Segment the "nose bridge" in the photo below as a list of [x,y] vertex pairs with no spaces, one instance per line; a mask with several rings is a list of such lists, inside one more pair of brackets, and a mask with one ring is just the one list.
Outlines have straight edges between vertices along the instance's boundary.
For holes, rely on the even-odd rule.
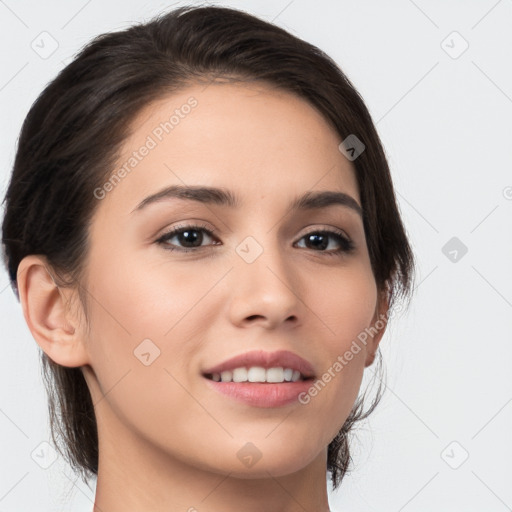
[[286,260],[286,254],[279,243],[274,230],[260,235],[249,235],[235,247],[237,261],[235,265],[233,278],[235,283],[232,295],[232,313],[237,323],[249,317],[263,317],[275,323],[299,314],[298,307],[299,302],[296,277],[293,273],[293,268]]
[[292,277],[289,272],[291,269],[290,265],[285,261],[287,256],[279,242],[274,231],[270,231],[269,233],[259,234],[257,238],[251,235],[248,236],[238,244],[235,250],[241,261],[238,264],[241,275],[247,274],[249,280],[257,279],[266,281],[273,276],[272,281],[276,281],[283,286],[287,285],[291,286]]

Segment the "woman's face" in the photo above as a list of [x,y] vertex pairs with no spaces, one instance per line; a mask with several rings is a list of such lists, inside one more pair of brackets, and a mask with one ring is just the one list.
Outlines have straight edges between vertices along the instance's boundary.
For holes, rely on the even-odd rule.
[[[91,225],[85,285],[88,299],[89,328],[83,335],[89,363],[82,367],[96,407],[101,454],[122,446],[124,460],[138,460],[144,452],[166,464],[171,460],[194,467],[244,478],[288,474],[315,462],[325,467],[328,445],[346,419],[358,394],[364,367],[372,361],[382,331],[374,338],[362,335],[379,319],[378,294],[369,259],[362,220],[358,207],[361,203],[353,164],[339,151],[340,138],[314,108],[300,98],[256,84],[217,84],[192,86],[151,105],[137,117],[114,172],[118,176],[95,193],[99,204]],[[308,361],[315,379],[305,383],[264,383],[228,384],[231,390],[249,390],[250,397],[238,398],[219,391],[224,382],[215,382],[204,373],[231,358],[253,351],[289,351]],[[220,189],[223,194],[203,192],[187,198],[161,194],[158,200],[145,200],[170,187],[204,187]],[[327,191],[341,193],[341,200],[310,203],[308,207],[292,207],[299,196]],[[164,236],[175,228],[191,227],[182,234]],[[320,380],[316,394],[304,392]],[[279,380],[280,370],[269,372]]]

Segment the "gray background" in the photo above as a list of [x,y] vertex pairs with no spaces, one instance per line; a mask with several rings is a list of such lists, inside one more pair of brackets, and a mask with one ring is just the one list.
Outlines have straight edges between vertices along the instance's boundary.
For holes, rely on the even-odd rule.
[[[388,375],[385,397],[371,418],[360,427],[353,441],[354,469],[337,493],[329,495],[333,510],[358,512],[469,511],[501,512],[512,508],[512,382],[510,377],[512,312],[512,171],[512,68],[512,1],[464,1],[326,1],[286,0],[282,1],[209,2],[242,8],[277,24],[323,49],[337,61],[364,97],[387,150],[400,205],[419,265],[412,306],[395,317],[381,344]],[[0,511],[91,511],[94,491],[83,484],[60,458],[44,470],[51,460],[45,396],[40,375],[38,348],[24,322],[20,306],[8,284],[6,271],[0,271],[1,342],[0,401]],[[186,2],[139,2],[122,0],[24,1],[0,0],[0,105],[0,186],[3,197],[15,153],[15,144],[24,117],[38,94],[81,46],[99,33],[120,29]]]

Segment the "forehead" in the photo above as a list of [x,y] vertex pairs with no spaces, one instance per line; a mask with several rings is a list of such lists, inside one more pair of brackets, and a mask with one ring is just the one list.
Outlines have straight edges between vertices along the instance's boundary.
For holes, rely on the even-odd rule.
[[273,88],[263,83],[213,83],[209,85],[193,85],[151,103],[138,114],[131,125],[130,134],[124,144],[113,173],[122,176],[102,202],[102,208],[122,204],[131,209],[145,196],[166,185],[207,185],[235,189],[244,202],[266,197],[296,195],[310,189],[328,189],[345,191],[359,201],[358,186],[353,166],[338,149],[341,139],[325,118],[310,104],[296,95]]

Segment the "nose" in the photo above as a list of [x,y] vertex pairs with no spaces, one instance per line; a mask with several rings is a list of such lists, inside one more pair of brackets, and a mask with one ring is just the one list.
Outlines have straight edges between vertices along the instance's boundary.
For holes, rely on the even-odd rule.
[[229,316],[232,323],[239,327],[248,327],[256,324],[268,329],[278,328],[282,324],[287,327],[296,327],[302,320],[304,305],[301,296],[299,277],[290,264],[285,261],[286,256],[276,246],[264,247],[262,252],[255,260],[250,263],[241,256],[235,256],[235,264],[230,276],[232,281],[229,304]]

